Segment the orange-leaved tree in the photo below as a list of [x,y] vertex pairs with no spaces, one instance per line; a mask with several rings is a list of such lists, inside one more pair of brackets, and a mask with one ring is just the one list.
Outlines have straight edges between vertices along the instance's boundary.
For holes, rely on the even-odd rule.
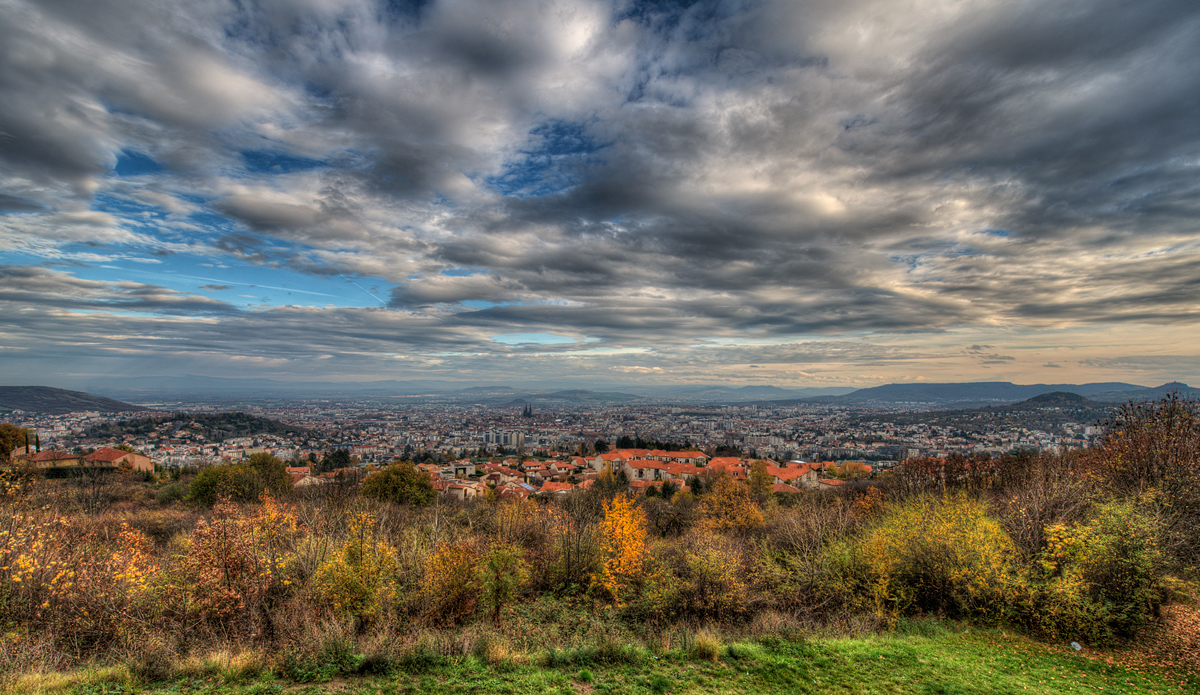
[[602,587],[611,595],[618,606],[622,605],[622,597],[628,589],[641,575],[646,551],[646,522],[644,514],[626,495],[618,495],[604,505],[604,517],[601,523],[601,545],[604,558],[601,571],[592,577],[593,582]]

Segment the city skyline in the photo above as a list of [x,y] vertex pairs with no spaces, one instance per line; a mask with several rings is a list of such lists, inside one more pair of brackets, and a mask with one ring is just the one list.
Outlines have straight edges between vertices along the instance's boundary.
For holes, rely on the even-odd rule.
[[792,389],[926,381],[1047,383],[1200,381],[1200,9],[1192,2],[657,2],[219,2],[12,2],[0,8],[0,345],[6,383],[81,388],[98,378],[198,375],[300,381],[433,380],[471,385],[770,384]]

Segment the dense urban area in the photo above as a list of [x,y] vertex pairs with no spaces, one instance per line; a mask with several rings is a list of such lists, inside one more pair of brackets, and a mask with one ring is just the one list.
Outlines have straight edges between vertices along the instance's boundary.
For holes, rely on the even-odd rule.
[[[381,404],[377,402],[328,399],[268,405],[245,403],[219,405],[181,402],[158,405],[165,413],[130,412],[118,413],[81,412],[58,415],[11,413],[12,424],[38,432],[43,448],[70,450],[128,444],[164,467],[205,465],[236,461],[262,451],[289,461],[307,460],[334,450],[346,450],[362,465],[389,462],[396,458],[446,460],[494,455],[547,457],[591,454],[638,440],[732,456],[809,461],[864,460],[886,467],[889,462],[923,456],[942,457],[954,453],[1001,453],[1015,449],[1057,450],[1085,447],[1100,431],[1096,420],[1065,421],[1035,429],[1030,415],[1063,409],[1056,406],[1030,409],[1023,417],[984,422],[935,424],[902,412],[876,412],[869,409],[812,405],[781,407],[750,405],[632,405],[568,406],[540,409],[517,405],[506,407],[451,404]],[[171,413],[203,414],[234,411],[278,422],[295,430],[226,437]],[[136,434],[102,426],[159,417],[152,428],[141,427]]]

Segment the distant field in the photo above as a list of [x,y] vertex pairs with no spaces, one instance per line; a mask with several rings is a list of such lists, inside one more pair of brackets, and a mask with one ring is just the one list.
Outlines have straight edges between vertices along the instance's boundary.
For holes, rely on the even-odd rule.
[[26,679],[17,692],[131,693],[261,695],[268,693],[310,693],[381,694],[400,693],[515,693],[614,694],[653,693],[985,693],[1163,693],[1200,692],[1200,675],[1192,665],[1147,665],[1155,650],[1073,653],[1069,648],[1050,646],[1004,632],[915,621],[894,634],[849,638],[770,639],[719,644],[715,661],[704,657],[696,648],[665,650],[656,655],[642,648],[541,653],[527,657],[495,656],[490,661],[478,656],[448,658],[431,655],[414,659],[407,667],[388,675],[353,677],[300,685],[266,676],[248,677],[215,672],[205,677],[147,687],[134,684],[123,670]]

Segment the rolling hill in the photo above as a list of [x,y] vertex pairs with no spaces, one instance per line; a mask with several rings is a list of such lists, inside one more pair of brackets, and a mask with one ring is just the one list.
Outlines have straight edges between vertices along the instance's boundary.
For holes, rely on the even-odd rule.
[[148,411],[152,409],[78,391],[74,391],[41,386],[0,386],[0,410],[18,410],[56,415],[78,412],[92,411],[106,413],[140,411]]

